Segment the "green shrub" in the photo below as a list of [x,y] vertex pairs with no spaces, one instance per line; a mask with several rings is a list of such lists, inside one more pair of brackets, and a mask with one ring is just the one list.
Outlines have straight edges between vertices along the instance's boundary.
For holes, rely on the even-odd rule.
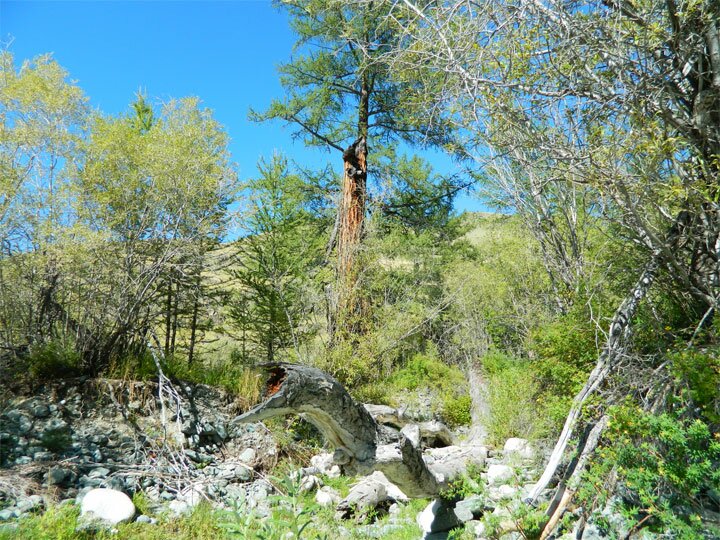
[[490,353],[482,359],[482,365],[487,377],[487,387],[488,415],[483,422],[487,429],[490,441],[494,444],[501,445],[509,437],[518,437],[534,439],[541,437],[547,429],[545,418],[536,401],[540,387],[528,362],[498,353]]
[[700,410],[701,414],[709,421],[715,423],[720,423],[720,350],[708,350],[688,349],[683,346],[680,350],[669,354],[670,370],[680,387],[680,392],[673,398],[683,406],[691,406]]
[[41,346],[32,350],[27,360],[28,366],[28,372],[31,379],[41,381],[72,377],[80,374],[82,366],[80,355],[74,349],[59,343],[52,342]]
[[471,414],[472,399],[468,394],[457,396],[449,396],[444,399],[441,415],[446,424],[452,427],[466,425],[470,425],[472,421]]
[[[645,516],[651,516],[646,526],[652,532],[671,533],[674,538],[694,539],[703,537],[702,530],[709,526],[700,521],[703,493],[711,489],[720,490],[720,437],[702,420],[675,416],[667,413],[657,415],[649,414],[632,404],[611,408],[604,444],[594,465],[590,470],[581,498],[591,500],[604,490],[604,478],[613,473],[626,491],[624,513],[629,522],[636,523]],[[716,527],[715,534],[720,533]]]

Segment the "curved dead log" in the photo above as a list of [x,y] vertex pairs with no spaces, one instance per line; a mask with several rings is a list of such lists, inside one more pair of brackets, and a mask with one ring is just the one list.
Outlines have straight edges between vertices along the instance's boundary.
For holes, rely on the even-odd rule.
[[270,363],[261,366],[268,374],[264,401],[251,410],[235,418],[232,423],[256,422],[272,417],[294,414],[304,414],[308,421],[314,424],[335,450],[333,460],[349,474],[367,474],[378,469],[410,498],[435,497],[446,485],[446,478],[438,479],[424,462],[420,448],[402,434],[396,442],[389,442],[383,431],[363,405],[355,402],[340,383],[331,376],[316,368],[288,363]]

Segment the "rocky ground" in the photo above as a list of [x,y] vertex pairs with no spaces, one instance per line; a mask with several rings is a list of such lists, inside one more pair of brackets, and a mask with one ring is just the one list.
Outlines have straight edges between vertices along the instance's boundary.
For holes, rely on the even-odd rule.
[[[52,382],[34,390],[31,398],[5,393],[0,404],[0,520],[6,528],[28,514],[56,504],[79,504],[91,525],[100,517],[110,524],[129,519],[152,522],[149,516],[138,515],[128,496],[142,491],[155,513],[164,512],[180,515],[187,512],[204,499],[219,507],[242,507],[261,515],[269,511],[269,496],[276,490],[266,476],[278,462],[279,448],[270,431],[262,423],[233,425],[230,420],[240,413],[234,400],[222,391],[201,385],[159,386],[155,383],[82,378]],[[423,443],[425,460],[436,476],[457,477],[470,469],[482,485],[473,486],[472,492],[461,492],[453,499],[432,501],[416,519],[426,538],[445,538],[449,530],[463,526],[479,539],[491,534],[509,540],[523,537],[514,515],[538,474],[538,452],[523,439],[509,439],[502,450],[488,448],[470,440],[458,443],[458,436],[439,422],[387,407],[366,405],[377,421]],[[392,515],[407,498],[378,472],[359,480],[344,499],[321,479],[342,474],[331,453],[319,453],[310,460],[310,466],[294,472],[302,491],[314,491],[318,504],[335,506],[340,519],[383,505]],[[363,525],[368,538],[392,538],[392,528],[400,525],[391,519],[381,526]],[[586,540],[604,537],[591,523],[575,535]]]

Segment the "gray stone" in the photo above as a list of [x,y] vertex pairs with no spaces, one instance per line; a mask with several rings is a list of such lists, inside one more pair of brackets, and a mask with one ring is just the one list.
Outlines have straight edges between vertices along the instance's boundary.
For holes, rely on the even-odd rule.
[[512,468],[506,465],[494,464],[489,466],[486,475],[487,473],[487,482],[491,485],[498,485],[506,483],[514,477],[514,472]]
[[135,508],[129,497],[124,492],[102,488],[90,490],[83,498],[81,504],[81,517],[91,518],[97,518],[108,524],[113,525],[131,520],[134,516],[135,512]]
[[257,457],[256,451],[251,448],[247,448],[242,451],[238,458],[240,462],[250,465],[254,464]]
[[31,414],[37,418],[45,418],[50,415],[50,409],[45,403],[39,403],[34,406],[30,409]]
[[430,502],[427,506],[417,517],[417,522],[423,533],[432,533],[448,531],[463,524],[455,514],[449,503],[441,499],[437,499]]
[[533,460],[536,456],[536,452],[527,439],[517,438],[511,438],[506,441],[503,451],[505,459],[518,459],[528,461]]
[[185,453],[188,457],[188,458],[197,463],[209,463],[213,461],[213,457],[209,455],[199,452],[194,451],[186,448]]
[[302,493],[306,493],[314,491],[323,486],[323,482],[319,477],[312,475],[303,478],[300,483],[299,490]]
[[14,512],[14,508],[10,507],[12,508],[7,508],[0,511],[0,521],[6,521],[14,518],[15,516]]
[[20,512],[25,513],[41,508],[45,505],[43,499],[40,495],[34,495],[22,499],[17,502],[16,506]]
[[154,524],[158,523],[155,519],[146,515],[141,515],[137,517],[135,521],[139,523]]
[[53,459],[55,455],[51,452],[47,451],[41,451],[39,452],[35,452],[33,455],[33,460],[36,461],[49,461]]
[[479,518],[487,508],[486,506],[484,497],[478,495],[474,495],[458,502],[455,506],[454,511],[455,514],[460,521],[465,522]]
[[338,491],[328,486],[322,486],[317,492],[315,496],[315,502],[321,506],[333,506],[338,504],[341,499],[341,497]]
[[77,479],[77,474],[71,469],[58,466],[49,468],[47,475],[47,481],[49,485],[66,485],[73,482]]
[[87,476],[90,478],[103,478],[108,476],[111,472],[108,468],[102,467],[97,467],[95,468],[89,472]]

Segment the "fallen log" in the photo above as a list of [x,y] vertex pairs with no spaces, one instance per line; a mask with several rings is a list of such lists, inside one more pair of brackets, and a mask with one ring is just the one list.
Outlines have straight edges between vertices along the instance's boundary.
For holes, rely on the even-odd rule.
[[367,475],[376,470],[384,473],[388,480],[397,486],[410,498],[436,497],[447,485],[449,478],[438,478],[428,467],[423,458],[419,446],[401,433],[392,440],[387,431],[377,424],[371,415],[362,404],[356,403],[340,383],[331,376],[316,368],[288,363],[270,363],[259,366],[267,372],[265,398],[262,403],[234,419],[233,423],[257,422],[268,418],[293,414],[303,414],[308,421],[314,424],[334,450],[333,461],[342,468],[345,473]]

